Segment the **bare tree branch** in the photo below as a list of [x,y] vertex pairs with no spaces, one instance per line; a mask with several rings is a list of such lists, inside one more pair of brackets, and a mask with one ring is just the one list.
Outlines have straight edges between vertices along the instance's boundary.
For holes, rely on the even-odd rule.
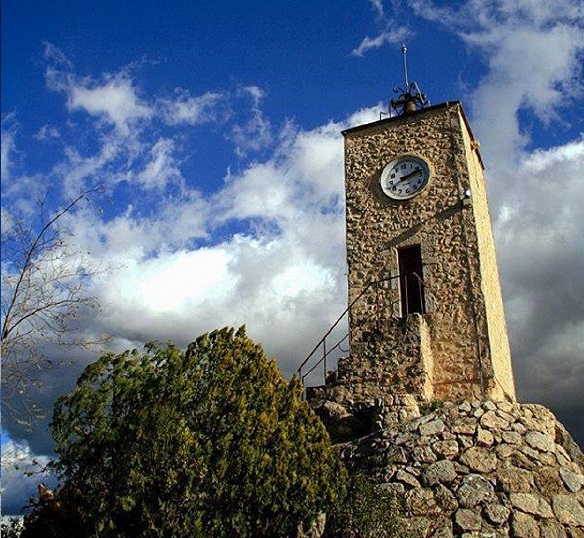
[[92,346],[101,342],[102,338],[86,338],[75,325],[85,314],[98,312],[99,306],[95,298],[88,294],[87,285],[89,280],[104,270],[93,266],[89,259],[78,251],[68,240],[72,235],[62,223],[65,216],[78,209],[82,202],[102,190],[98,187],[85,191],[47,218],[45,214],[48,201],[48,194],[39,203],[39,219],[35,222],[23,218],[13,219],[11,214],[5,230],[3,213],[2,256],[2,296],[1,300],[2,318],[1,336],[3,401],[10,410],[10,399],[24,394],[27,388],[38,383],[34,376],[34,370],[42,370],[51,366],[52,361],[46,359],[41,349],[48,345],[70,345],[82,347]]

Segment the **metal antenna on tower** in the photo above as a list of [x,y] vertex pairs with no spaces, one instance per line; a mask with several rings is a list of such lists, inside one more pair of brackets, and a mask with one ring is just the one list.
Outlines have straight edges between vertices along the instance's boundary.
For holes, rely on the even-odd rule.
[[403,44],[401,49],[402,53],[403,61],[404,74],[405,86],[407,89],[409,86],[408,78],[407,65],[407,58],[406,54],[407,52],[407,48],[405,44]]
[[402,54],[405,86],[402,88],[394,86],[392,91],[400,95],[395,99],[391,99],[390,104],[389,115],[392,116],[392,110],[398,115],[403,115],[431,105],[425,94],[421,92],[420,88],[416,82],[409,82],[407,64],[407,48],[404,43],[401,48]]

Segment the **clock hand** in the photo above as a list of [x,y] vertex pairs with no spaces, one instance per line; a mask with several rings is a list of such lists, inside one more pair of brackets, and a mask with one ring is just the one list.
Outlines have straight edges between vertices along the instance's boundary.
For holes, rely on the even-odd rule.
[[409,179],[421,173],[421,169],[417,169],[412,172],[402,177],[398,183],[400,183]]

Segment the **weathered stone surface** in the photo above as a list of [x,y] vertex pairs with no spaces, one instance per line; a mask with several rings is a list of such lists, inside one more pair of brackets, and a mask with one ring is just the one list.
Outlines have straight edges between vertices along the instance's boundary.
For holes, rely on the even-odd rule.
[[480,425],[485,428],[494,430],[501,429],[506,429],[510,426],[509,422],[498,416],[495,411],[489,411],[483,415],[480,420]]
[[509,509],[503,505],[496,503],[487,503],[484,507],[484,513],[485,517],[490,523],[494,525],[499,526],[505,523],[508,519],[511,513]]
[[509,444],[510,445],[520,445],[522,442],[522,435],[519,433],[515,431],[506,431],[502,433],[502,438],[504,442]]
[[479,408],[477,408],[472,414],[472,416],[476,418],[480,418],[485,412],[483,409]]
[[432,446],[435,453],[439,456],[450,459],[454,458],[459,452],[459,447],[457,442],[454,438],[450,440],[446,440],[440,441],[435,442]]
[[477,429],[477,425],[475,421],[471,419],[465,419],[456,422],[452,427],[452,432],[456,434],[470,435],[474,435]]
[[523,412],[522,416],[520,418],[520,422],[522,422],[528,430],[533,430],[548,434],[550,437],[554,438],[556,430],[556,421],[551,411],[540,405],[534,404],[523,404],[522,408]]
[[412,538],[424,538],[428,536],[430,531],[433,527],[434,521],[427,517],[413,516],[411,517],[406,517],[398,518],[397,524],[401,534],[405,537]]
[[[467,406],[463,404],[436,411],[416,421],[416,427],[406,424],[399,428],[350,442],[343,452],[351,453],[350,465],[365,466],[384,482],[384,488],[395,493],[403,502],[408,524],[402,529],[407,537],[443,536],[435,533],[442,532],[445,537],[494,538],[584,538],[584,478],[580,467],[568,452],[558,444],[547,444],[551,438],[547,412],[536,406],[516,405],[513,409],[515,421],[509,429],[490,429],[480,423],[488,413],[494,412],[499,419],[508,419],[498,415],[499,404],[493,401],[491,407],[474,402]],[[444,430],[432,436],[420,434],[424,425],[436,424],[441,420]],[[477,444],[484,431],[493,435],[492,446]],[[399,463],[387,456],[399,449],[403,452]],[[425,449],[430,449],[440,460],[429,462]],[[471,416],[480,407],[486,413],[480,418]],[[530,444],[524,439],[530,434]],[[572,454],[579,457],[572,447]]]
[[411,474],[403,470],[399,470],[396,475],[396,479],[400,482],[414,488],[418,488],[421,487],[420,482]]
[[427,485],[432,486],[439,483],[447,484],[453,481],[457,475],[454,464],[449,460],[440,460],[428,466],[423,473],[423,480]]
[[451,521],[441,522],[438,528],[432,536],[432,538],[453,538],[454,536],[452,529]]
[[[482,403],[482,406],[485,410],[490,411],[494,411],[497,409],[497,405],[492,401],[490,400],[486,400],[486,401]],[[480,402],[475,402],[479,405],[480,405]]]
[[527,431],[527,429],[522,423],[518,422],[514,422],[511,427],[512,431],[516,432],[522,435],[524,435]]
[[540,522],[540,526],[541,538],[566,538],[567,536],[566,532],[563,527],[563,526],[554,521],[549,520],[545,520]]
[[438,505],[444,512],[451,513],[458,508],[458,502],[454,494],[446,486],[442,484],[438,484],[434,489],[434,497]]
[[475,511],[470,509],[465,509],[463,508],[458,510],[455,514],[455,522],[458,528],[463,531],[467,531],[480,530],[482,523],[482,519],[480,515]]
[[476,506],[480,503],[490,502],[495,500],[494,489],[491,483],[486,479],[480,475],[474,474],[470,474],[463,479],[456,493],[460,506],[467,508],[471,508]]
[[496,409],[496,414],[501,418],[510,424],[512,424],[515,420],[514,416],[500,408],[500,407]]
[[525,435],[525,439],[526,443],[537,450],[544,452],[550,452],[554,451],[555,443],[552,437],[541,432],[535,431],[530,431]]
[[563,495],[559,494],[554,496],[552,500],[553,512],[561,523],[572,526],[580,527],[584,527],[584,509],[574,496],[565,494]]
[[437,457],[429,446],[419,446],[411,449],[411,453],[413,458],[417,461],[425,463],[432,463],[436,461]]
[[463,453],[460,459],[462,463],[474,471],[484,473],[488,473],[494,470],[497,465],[497,459],[495,454],[491,451],[485,448],[479,447],[471,447]]
[[397,498],[403,497],[405,493],[405,488],[404,484],[392,482],[393,483],[385,483],[380,485],[380,488],[386,491]]
[[523,512],[535,515],[541,518],[549,518],[553,517],[553,512],[548,502],[543,498],[537,494],[525,493],[510,493],[510,500],[513,506],[513,507]]
[[494,437],[492,433],[488,430],[481,428],[479,428],[477,432],[476,444],[480,446],[491,446],[494,442]]
[[527,493],[532,491],[535,481],[533,473],[524,469],[521,469],[512,465],[500,465],[498,471],[498,478],[499,484],[502,490],[508,493],[521,493],[519,492]]
[[584,475],[575,473],[571,471],[564,468],[560,468],[559,474],[566,488],[571,492],[576,492],[580,490],[584,484]]
[[410,514],[416,516],[427,516],[434,515],[440,512],[440,510],[437,504],[432,491],[428,489],[415,488],[409,491],[405,496],[406,505]]
[[535,519],[531,516],[522,512],[517,511],[513,513],[511,526],[514,538],[540,538],[540,531],[539,526]]
[[469,413],[472,409],[472,407],[468,401],[463,401],[459,406],[459,411],[462,413]]
[[545,496],[551,499],[552,496],[559,493],[565,493],[565,488],[559,474],[559,470],[555,467],[548,466],[550,467],[543,467],[539,472],[535,473],[535,480],[536,488]]
[[434,435],[438,434],[444,431],[445,427],[443,420],[437,419],[439,420],[434,420],[430,422],[420,425],[420,434],[425,436]]
[[516,449],[514,446],[504,443],[496,446],[496,452],[497,456],[501,459],[506,459],[510,457],[511,455],[515,453]]

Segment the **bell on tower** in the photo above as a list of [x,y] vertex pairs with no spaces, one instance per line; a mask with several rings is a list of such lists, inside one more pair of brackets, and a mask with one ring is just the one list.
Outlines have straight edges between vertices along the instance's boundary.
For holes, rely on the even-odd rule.
[[419,109],[431,106],[426,94],[422,93],[418,85],[415,81],[409,83],[407,64],[407,48],[405,44],[401,48],[402,53],[404,77],[404,87],[394,86],[392,91],[400,95],[396,98],[389,101],[389,112],[385,115],[393,116],[392,111],[398,116],[414,112]]
[[349,306],[349,356],[339,360],[334,386],[349,398],[358,400],[406,395],[421,403],[437,400],[461,401],[474,399],[515,400],[515,390],[481,156],[461,103],[454,101],[431,106],[415,82],[408,82],[406,46],[402,47],[405,87],[393,89],[400,95],[389,103],[397,115],[344,131],[345,156],[346,224]]

